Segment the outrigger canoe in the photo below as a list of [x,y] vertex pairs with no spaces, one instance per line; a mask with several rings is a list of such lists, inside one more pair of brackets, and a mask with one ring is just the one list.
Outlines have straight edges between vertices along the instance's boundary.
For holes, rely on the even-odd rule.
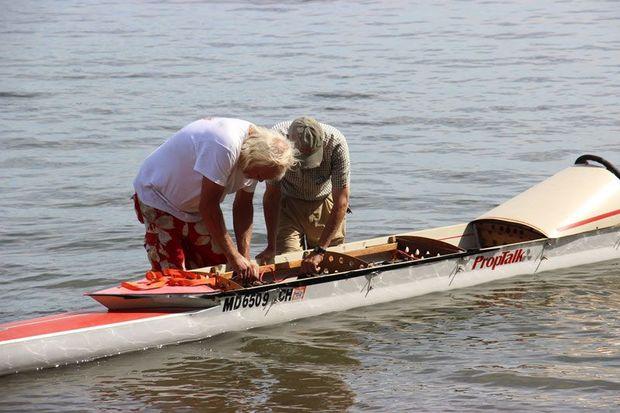
[[318,274],[303,274],[300,264],[303,252],[278,256],[272,264],[262,266],[260,280],[240,280],[224,268],[205,268],[189,271],[150,272],[146,278],[88,294],[108,309],[104,311],[67,313],[0,325],[0,375],[74,363],[153,347],[203,339],[222,333],[281,323],[302,318],[418,296],[433,292],[469,287],[496,280],[620,258],[620,173],[608,162],[597,156],[583,155],[571,166],[468,223],[386,236],[345,244],[328,249]]

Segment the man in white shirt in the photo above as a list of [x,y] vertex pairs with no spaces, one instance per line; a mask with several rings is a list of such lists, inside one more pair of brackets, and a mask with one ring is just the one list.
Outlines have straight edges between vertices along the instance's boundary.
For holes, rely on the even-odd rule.
[[[136,211],[138,218],[146,226],[145,243],[148,257],[154,270],[160,270],[168,268],[189,269],[227,262],[231,268],[242,276],[257,275],[258,267],[250,261],[249,257],[253,218],[253,195],[257,180],[278,179],[296,162],[293,145],[282,135],[239,119],[225,118],[205,118],[191,123],[172,136],[158,148],[144,161],[134,182]],[[227,231],[220,204],[228,193],[235,193],[233,208],[233,223],[236,240],[236,247]]]

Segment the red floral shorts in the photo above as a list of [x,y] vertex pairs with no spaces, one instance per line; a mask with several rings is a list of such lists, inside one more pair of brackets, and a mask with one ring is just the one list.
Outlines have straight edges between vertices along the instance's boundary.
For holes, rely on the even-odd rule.
[[134,206],[139,221],[145,224],[146,231],[144,245],[153,270],[161,270],[171,268],[186,270],[225,263],[226,259],[221,250],[216,244],[212,243],[210,233],[203,221],[192,223],[183,221],[167,213],[144,204],[134,195]]

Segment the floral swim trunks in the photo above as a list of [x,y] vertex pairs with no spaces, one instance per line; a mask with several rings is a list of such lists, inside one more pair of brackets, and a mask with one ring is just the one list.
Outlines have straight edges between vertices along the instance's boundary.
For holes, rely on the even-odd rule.
[[203,221],[195,222],[185,222],[163,211],[144,204],[134,195],[134,204],[137,217],[140,222],[144,223],[146,229],[144,245],[153,270],[161,270],[171,268],[186,270],[225,263],[226,259],[221,250],[216,244],[212,243],[210,233]]

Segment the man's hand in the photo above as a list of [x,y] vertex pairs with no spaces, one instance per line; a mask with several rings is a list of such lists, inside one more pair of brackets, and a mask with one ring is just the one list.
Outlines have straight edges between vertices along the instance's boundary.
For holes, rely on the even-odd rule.
[[252,277],[257,278],[259,277],[259,268],[257,264],[250,261],[240,254],[236,254],[228,260],[228,264],[233,271],[237,273],[237,275],[243,278],[248,278]]
[[267,246],[264,250],[255,257],[257,261],[266,262],[270,261],[271,260],[275,257],[276,253],[275,247],[273,247]]
[[301,265],[303,273],[317,273],[321,270],[319,266],[323,259],[324,255],[325,254],[312,252],[303,260]]

